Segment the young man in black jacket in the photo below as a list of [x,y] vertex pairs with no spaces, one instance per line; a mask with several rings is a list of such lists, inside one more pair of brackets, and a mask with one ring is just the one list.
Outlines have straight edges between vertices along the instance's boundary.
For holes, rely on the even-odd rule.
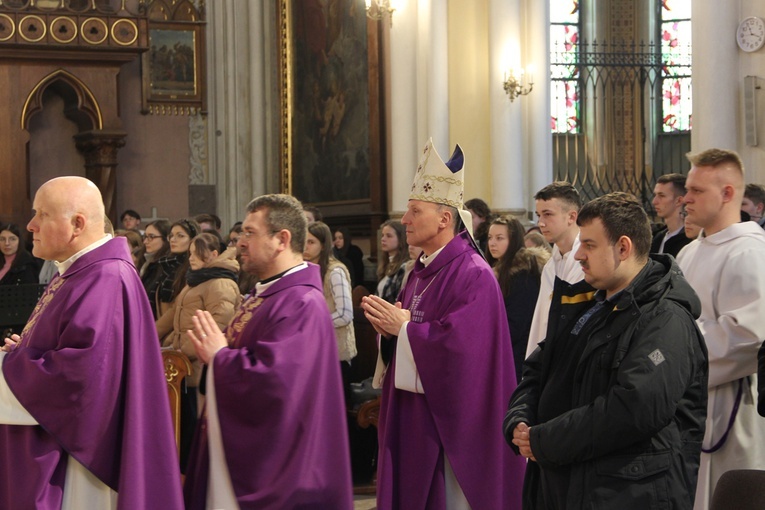
[[584,270],[585,281],[572,285],[556,279],[546,339],[526,361],[522,381],[512,396],[504,423],[504,435],[515,451],[529,459],[524,486],[524,509],[653,508],[691,509],[693,503],[706,414],[708,368],[706,346],[694,320],[702,310],[699,300],[669,255],[649,255],[651,235],[647,216],[635,198],[624,193],[611,193],[585,204],[578,216],[581,245],[575,255]]

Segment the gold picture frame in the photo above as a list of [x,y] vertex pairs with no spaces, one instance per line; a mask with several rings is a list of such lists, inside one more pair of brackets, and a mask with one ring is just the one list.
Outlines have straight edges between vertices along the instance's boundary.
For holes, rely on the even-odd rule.
[[323,2],[319,0],[277,0],[279,27],[280,153],[280,186],[282,192],[292,194],[302,201],[319,206],[330,217],[342,217],[346,225],[355,223],[362,225],[365,233],[387,210],[384,146],[384,116],[382,58],[382,32],[384,25],[366,17],[364,0],[341,0],[337,2]]
[[161,23],[151,22],[149,28],[149,50],[142,55],[142,75],[143,97],[142,112],[154,114],[194,114],[198,112],[206,112],[205,56],[204,25],[199,22],[165,22]]

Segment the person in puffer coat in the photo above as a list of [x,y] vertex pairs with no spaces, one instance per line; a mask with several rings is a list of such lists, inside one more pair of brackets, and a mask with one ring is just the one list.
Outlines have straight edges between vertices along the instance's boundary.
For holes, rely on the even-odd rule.
[[239,264],[236,260],[236,248],[230,248],[219,255],[220,245],[218,237],[209,233],[203,233],[192,239],[189,249],[189,259],[190,269],[186,274],[186,284],[168,309],[156,322],[158,334],[163,347],[182,351],[192,361],[192,375],[186,378],[185,390],[181,397],[181,468],[185,468],[186,461],[201,405],[201,397],[196,394],[202,371],[195,349],[186,332],[194,327],[192,318],[198,310],[208,310],[221,329],[226,327],[241,302],[241,297],[237,281],[239,268]]
[[595,199],[583,207],[578,217],[581,245],[575,256],[582,266],[586,280],[572,285],[557,279],[554,290],[546,339],[524,363],[523,379],[512,396],[503,425],[504,434],[513,449],[529,459],[524,484],[524,509],[692,509],[706,416],[708,367],[706,346],[694,319],[700,315],[701,303],[670,255],[648,255],[651,241],[649,222],[640,204],[630,194],[614,193]]

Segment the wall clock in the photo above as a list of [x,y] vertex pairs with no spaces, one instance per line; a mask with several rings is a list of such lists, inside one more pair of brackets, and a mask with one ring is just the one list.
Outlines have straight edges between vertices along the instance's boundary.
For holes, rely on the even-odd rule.
[[738,45],[744,52],[753,52],[759,50],[765,42],[765,23],[761,18],[755,17],[748,17],[739,24],[736,35]]

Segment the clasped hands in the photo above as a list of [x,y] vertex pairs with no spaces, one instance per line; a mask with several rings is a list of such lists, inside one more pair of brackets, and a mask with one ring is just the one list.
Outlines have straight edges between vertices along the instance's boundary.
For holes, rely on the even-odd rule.
[[522,422],[517,425],[513,431],[513,438],[512,443],[518,447],[521,455],[529,460],[536,461],[530,446],[530,427],[525,423]]
[[411,319],[411,315],[409,310],[402,309],[402,305],[399,301],[394,305],[377,296],[367,296],[362,299],[361,305],[365,315],[377,332],[383,336],[397,336],[403,324]]
[[11,336],[4,339],[4,345],[0,346],[0,351],[9,352],[16,348],[20,341],[20,337],[16,334],[12,334]]

